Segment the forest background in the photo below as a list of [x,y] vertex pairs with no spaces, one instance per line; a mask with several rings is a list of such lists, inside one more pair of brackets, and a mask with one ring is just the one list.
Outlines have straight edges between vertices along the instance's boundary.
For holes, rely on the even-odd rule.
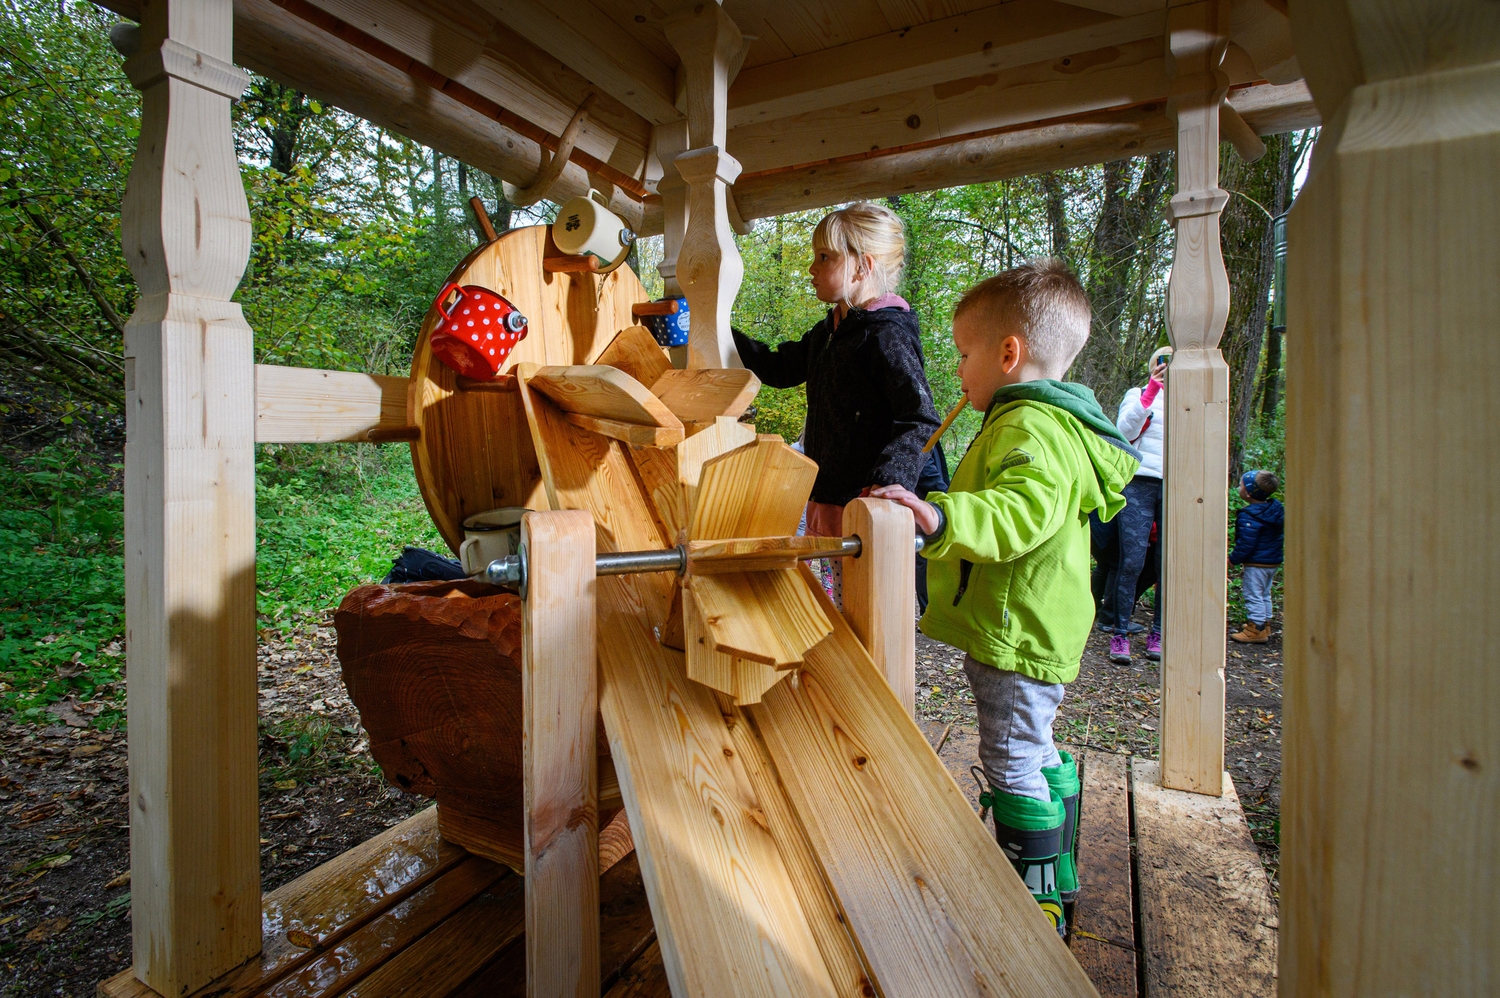
[[[0,457],[7,472],[0,477],[0,714],[35,723],[51,719],[45,709],[65,696],[109,702],[94,722],[105,728],[123,723],[122,454],[123,328],[137,294],[119,245],[119,209],[138,131],[139,100],[107,38],[117,17],[85,1],[0,0]],[[497,228],[548,222],[553,205],[512,210],[495,178],[258,76],[234,110],[236,140],[255,231],[251,259],[237,296],[254,331],[256,362],[394,374],[406,374],[421,319],[451,268],[479,239],[467,199],[482,197]],[[920,315],[928,372],[940,412],[959,396],[949,325],[953,306],[966,287],[1014,263],[1044,255],[1060,255],[1081,275],[1094,305],[1093,336],[1071,372],[1112,412],[1129,386],[1144,383],[1149,352],[1166,341],[1164,305],[1173,234],[1163,212],[1174,188],[1172,153],[887,200],[907,228],[908,261],[900,290]],[[291,630],[323,619],[350,587],[381,578],[404,544],[442,548],[422,505],[405,447],[348,444],[322,447],[262,445],[257,448],[258,607],[263,628]],[[1266,156],[1249,165],[1224,146],[1221,185],[1232,194],[1222,226],[1233,301],[1222,345],[1231,370],[1231,479],[1247,466],[1282,470],[1281,336],[1267,327],[1273,274],[1272,218],[1288,209],[1312,133],[1269,137]],[[824,313],[807,282],[811,232],[822,211],[762,220],[738,240],[746,266],[734,324],[770,343],[803,335]],[[758,401],[761,430],[797,437],[805,407],[803,391],[763,389]],[[660,238],[642,240],[632,263],[650,290],[659,294]],[[979,426],[971,409],[944,441],[953,466]]]

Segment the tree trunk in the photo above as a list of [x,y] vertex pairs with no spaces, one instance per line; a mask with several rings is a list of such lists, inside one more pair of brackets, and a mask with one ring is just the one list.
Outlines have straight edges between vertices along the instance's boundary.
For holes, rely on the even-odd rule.
[[1263,381],[1261,404],[1261,417],[1263,425],[1269,427],[1274,421],[1280,398],[1282,343],[1284,334],[1280,331],[1273,329],[1269,335],[1266,352],[1266,369]]
[[1222,186],[1234,193],[1224,213],[1223,238],[1225,261],[1232,276],[1230,317],[1224,341],[1224,354],[1230,369],[1230,449],[1229,484],[1237,482],[1244,469],[1245,438],[1251,416],[1267,322],[1274,267],[1272,217],[1285,210],[1289,193],[1289,136],[1268,137],[1266,156],[1248,165],[1226,150]]

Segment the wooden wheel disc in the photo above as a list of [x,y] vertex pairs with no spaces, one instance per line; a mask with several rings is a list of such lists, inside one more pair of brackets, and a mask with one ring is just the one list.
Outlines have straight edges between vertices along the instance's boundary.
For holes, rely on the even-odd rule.
[[[517,392],[482,392],[459,390],[457,374],[433,358],[428,343],[440,316],[429,309],[414,352],[409,399],[411,421],[422,433],[411,445],[415,475],[429,514],[454,553],[463,541],[462,521],[472,514],[504,506],[547,508],[540,472],[520,398]],[[635,324],[630,306],[649,297],[633,272],[625,265],[606,275],[544,272],[542,263],[550,235],[546,225],[512,230],[471,253],[451,273],[449,281],[486,287],[512,302],[528,319],[528,334],[513,349],[501,370],[508,373],[516,364],[577,365],[592,363],[621,329]]]

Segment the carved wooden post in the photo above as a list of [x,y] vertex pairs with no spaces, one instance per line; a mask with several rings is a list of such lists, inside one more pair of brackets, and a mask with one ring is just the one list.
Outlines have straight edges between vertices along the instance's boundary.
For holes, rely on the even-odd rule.
[[126,330],[125,557],[134,972],[163,996],[191,992],[254,955],[261,944],[257,799],[253,335],[232,296],[248,259],[252,229],[232,138],[229,106],[249,81],[232,63],[232,0],[147,0],[142,5],[141,50],[125,63],[126,73],[143,95],[141,131],[122,209],[122,245],[141,294]]
[[1500,194],[1493,172],[1500,159],[1500,5],[1480,0],[1329,0],[1290,5],[1298,56],[1324,123],[1308,181],[1291,213],[1288,232],[1286,670],[1280,989],[1283,996],[1494,994],[1500,941],[1500,747],[1500,661],[1490,624],[1500,612],[1495,556],[1500,547],[1500,498],[1493,456],[1500,452],[1495,386],[1500,380]]
[[861,537],[862,551],[858,558],[845,559],[843,573],[843,612],[854,632],[870,654],[907,712],[915,713],[915,626],[916,612],[914,542],[915,530],[911,510],[890,501],[864,498],[851,501],[845,508],[843,526],[845,533]]
[[525,886],[528,998],[597,998],[600,991],[596,729],[598,710],[595,592],[595,524],[586,511],[530,512],[523,518],[523,543],[530,563],[523,615],[523,735]]
[[1168,292],[1168,331],[1175,350],[1168,376],[1164,484],[1165,508],[1161,763],[1164,786],[1214,795],[1222,794],[1228,465],[1228,370],[1218,346],[1229,310],[1229,286],[1221,249],[1219,217],[1229,195],[1219,187],[1219,106],[1229,83],[1220,66],[1228,44],[1229,0],[1205,0],[1168,11],[1168,64],[1173,80],[1168,106],[1177,126],[1177,192],[1169,205],[1177,234]]
[[[684,294],[677,278],[678,262],[688,222],[688,188],[678,171],[674,158],[687,148],[687,124],[686,119],[657,127],[654,132],[655,151],[661,163],[663,174],[656,191],[662,197],[663,215],[663,258],[657,269],[664,282],[664,295],[670,297]],[[688,365],[688,347],[668,348],[674,367],[681,369]]]
[[685,74],[689,149],[675,157],[675,166],[690,190],[688,223],[675,274],[692,310],[688,366],[698,368],[741,366],[730,333],[730,311],[743,277],[743,265],[728,217],[726,187],[738,178],[741,165],[724,150],[727,124],[727,88],[743,39],[740,29],[718,3],[710,2],[697,5],[667,21],[666,36],[679,54]]

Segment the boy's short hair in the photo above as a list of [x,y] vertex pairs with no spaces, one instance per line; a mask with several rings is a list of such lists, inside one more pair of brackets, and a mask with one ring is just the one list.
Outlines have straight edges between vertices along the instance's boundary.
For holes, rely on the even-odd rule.
[[1280,488],[1280,482],[1274,473],[1264,470],[1258,470],[1255,474],[1255,485],[1258,492],[1268,498],[1274,495]]
[[1002,329],[1011,325],[1025,340],[1029,354],[1043,367],[1060,372],[1065,371],[1087,342],[1091,324],[1091,305],[1083,286],[1065,263],[1058,258],[1042,258],[1005,271],[976,284],[965,293],[954,310],[954,320],[971,311],[988,326]]

